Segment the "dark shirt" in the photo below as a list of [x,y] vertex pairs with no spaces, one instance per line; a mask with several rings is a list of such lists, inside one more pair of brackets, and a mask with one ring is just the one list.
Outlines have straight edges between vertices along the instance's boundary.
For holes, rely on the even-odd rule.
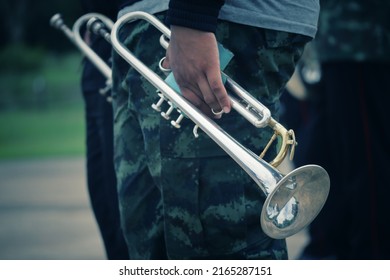
[[215,32],[217,24],[218,14],[225,1],[223,0],[201,0],[189,1],[171,0],[169,4],[169,8],[167,16],[167,24],[172,25],[177,25],[196,29],[209,32]]
[[[219,12],[225,1],[226,0],[195,0],[189,1],[175,0],[171,0],[169,4],[169,9],[167,15],[166,21],[167,25],[177,25],[200,30],[210,32],[215,32],[217,24],[217,20]],[[122,0],[119,6],[123,8],[141,0]]]

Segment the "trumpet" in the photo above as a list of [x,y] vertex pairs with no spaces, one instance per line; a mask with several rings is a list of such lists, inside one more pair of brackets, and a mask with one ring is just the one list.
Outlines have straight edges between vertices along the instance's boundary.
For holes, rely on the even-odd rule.
[[262,104],[226,75],[225,86],[229,93],[229,97],[232,103],[232,108],[257,127],[271,126],[276,134],[282,137],[282,149],[271,164],[267,162],[250,150],[246,148],[228,134],[212,120],[200,111],[131,53],[118,38],[119,31],[124,24],[137,20],[146,20],[161,32],[160,43],[165,48],[169,45],[170,30],[154,16],[143,12],[131,12],[123,16],[116,21],[111,31],[104,31],[104,24],[91,18],[88,24],[98,33],[105,37],[112,45],[116,52],[156,88],[161,99],[151,106],[159,112],[161,103],[166,102],[170,105],[168,111],[160,113],[167,119],[175,109],[179,114],[178,120],[170,122],[176,127],[180,129],[180,122],[185,116],[190,119],[231,157],[255,182],[265,195],[266,199],[261,211],[260,222],[263,231],[269,236],[276,239],[286,238],[295,234],[310,224],[321,210],[326,201],[329,192],[330,182],[327,172],[321,167],[317,165],[308,165],[297,168],[286,175],[281,174],[275,167],[287,154],[290,147],[296,144],[293,134],[272,118],[269,109]]
[[[103,22],[107,29],[111,29],[113,26],[113,21],[107,17],[101,14],[95,13],[89,13],[82,16],[76,20],[71,30],[64,22],[61,15],[57,13],[50,18],[50,25],[62,31],[71,42],[90,60],[106,79],[106,86],[102,89],[99,90],[99,93],[104,96],[108,95],[111,89],[112,81],[111,79],[112,75],[112,70],[102,58],[91,49],[85,41],[81,37],[81,28],[87,23],[90,18],[96,18]],[[112,101],[112,97],[108,96],[106,98],[108,102]]]

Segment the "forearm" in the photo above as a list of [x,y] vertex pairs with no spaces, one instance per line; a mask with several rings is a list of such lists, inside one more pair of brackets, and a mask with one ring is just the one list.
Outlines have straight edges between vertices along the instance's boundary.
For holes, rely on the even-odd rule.
[[226,0],[194,0],[190,1],[176,0],[171,0],[169,4],[169,9],[167,15],[167,25],[175,25],[203,31],[215,33],[217,22],[219,12],[225,1]]

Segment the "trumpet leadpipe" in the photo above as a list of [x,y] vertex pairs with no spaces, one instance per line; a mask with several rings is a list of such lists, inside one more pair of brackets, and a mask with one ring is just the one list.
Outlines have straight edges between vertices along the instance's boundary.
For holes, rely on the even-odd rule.
[[53,15],[49,23],[54,27],[64,32],[64,33],[75,46],[93,63],[107,80],[107,84],[110,84],[112,72],[111,69],[103,59],[91,49],[81,36],[81,27],[86,24],[89,19],[93,17],[98,18],[104,23],[107,28],[112,28],[113,22],[108,18],[103,15],[96,13],[88,13],[78,18],[71,29],[66,26],[60,14]]
[[74,34],[64,22],[61,14],[57,13],[58,14],[53,15],[50,20],[50,25],[57,29],[61,30],[71,42],[75,44],[76,43],[75,41]]

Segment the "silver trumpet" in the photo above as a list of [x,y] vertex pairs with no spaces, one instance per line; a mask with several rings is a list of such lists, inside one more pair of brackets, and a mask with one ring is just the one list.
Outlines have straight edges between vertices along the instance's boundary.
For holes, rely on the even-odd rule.
[[[112,83],[111,76],[112,78],[112,70],[102,58],[93,51],[81,36],[80,32],[83,25],[86,25],[89,19],[94,18],[98,19],[104,23],[105,27],[111,30],[114,24],[112,20],[105,16],[101,14],[95,13],[89,13],[82,16],[76,20],[71,30],[64,22],[61,15],[57,14],[53,15],[50,21],[50,25],[62,31],[75,46],[90,60],[106,79],[106,86],[98,92],[102,95],[106,96],[110,92]],[[112,101],[111,97],[107,96],[106,98],[108,102]]]
[[164,34],[160,39],[160,44],[166,48],[170,37],[170,30],[152,15],[142,12],[131,12],[121,17],[114,25],[110,34],[95,27],[95,32],[102,34],[112,45],[116,52],[120,55],[158,90],[161,99],[152,106],[158,111],[164,101],[171,105],[168,111],[161,113],[165,117],[170,115],[175,109],[179,114],[177,120],[171,123],[176,127],[180,127],[179,123],[185,116],[189,118],[211,138],[247,172],[265,194],[266,198],[261,214],[260,221],[263,231],[269,236],[276,239],[282,239],[293,235],[309,225],[315,218],[323,207],[329,193],[330,183],[328,174],[322,167],[315,165],[307,165],[298,168],[286,175],[282,175],[273,165],[278,165],[287,154],[289,149],[294,147],[296,143],[292,131],[288,131],[271,117],[268,109],[228,77],[225,85],[228,91],[232,103],[232,107],[257,127],[271,126],[275,131],[275,135],[282,137],[282,148],[272,164],[268,163],[234,139],[213,121],[202,113],[181,95],[174,90],[155,73],[146,66],[129,51],[118,39],[118,32],[124,24],[137,20],[146,20]]

